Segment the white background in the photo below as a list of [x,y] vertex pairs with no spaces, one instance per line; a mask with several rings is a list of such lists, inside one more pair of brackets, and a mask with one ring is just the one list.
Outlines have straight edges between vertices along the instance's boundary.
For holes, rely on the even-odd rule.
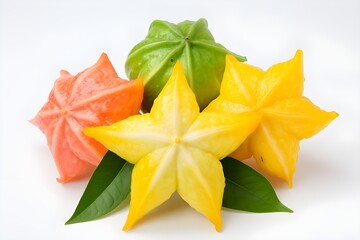
[[[0,0],[0,83],[1,97],[0,134],[1,138],[0,161],[0,239],[233,239],[360,239],[360,53],[360,1],[233,1],[227,0],[129,1],[19,0]],[[162,19],[177,23],[186,19],[195,20],[205,17],[216,40],[231,50],[248,57],[248,62],[266,69],[272,64],[290,59],[298,48],[304,51],[305,95],[325,110],[335,110],[341,115],[329,127],[314,137],[302,142],[293,188],[289,189],[285,184],[275,181],[274,185],[281,200],[296,212],[292,214],[283,213],[257,214],[222,210],[224,226],[222,232],[217,234],[209,221],[189,207],[176,196],[146,217],[132,230],[126,233],[121,230],[127,216],[128,206],[123,206],[117,213],[97,221],[67,226],[63,224],[72,214],[87,182],[83,181],[62,185],[56,182],[57,172],[44,137],[40,131],[28,122],[44,104],[60,69],[66,69],[74,74],[95,63],[102,52],[106,52],[120,75],[125,78],[124,65],[128,53],[133,46],[144,38],[152,19]]]

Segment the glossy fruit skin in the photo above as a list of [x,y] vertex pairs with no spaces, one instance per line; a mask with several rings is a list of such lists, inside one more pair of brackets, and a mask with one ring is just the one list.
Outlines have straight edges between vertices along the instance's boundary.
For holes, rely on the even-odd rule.
[[99,164],[107,149],[94,140],[83,135],[82,131],[84,127],[104,125],[109,125],[127,117],[138,113],[140,109],[143,92],[143,87],[141,79],[134,81],[130,81],[119,78],[106,54],[102,54],[97,63],[74,76],[63,69],[60,73],[60,77],[55,81],[54,86],[49,95],[48,100],[33,119],[30,121],[35,125],[45,134],[49,148],[52,154],[60,176],[57,180],[61,183],[65,183],[87,175]]
[[256,129],[231,156],[240,160],[253,156],[259,166],[269,173],[286,181],[292,187],[300,145],[300,140],[311,137],[326,127],[333,120],[339,115],[335,111],[328,112],[321,109],[303,95],[304,85],[303,62],[303,54],[301,50],[297,50],[293,58],[287,61],[275,64],[265,71],[255,66],[240,62],[229,54],[226,58],[226,65],[219,97],[212,101],[204,111],[240,114],[246,112],[259,112],[262,116]]
[[261,115],[254,113],[235,114],[229,113],[214,113],[200,112],[195,96],[187,83],[181,63],[179,62],[175,65],[173,73],[155,101],[150,113],[132,116],[109,126],[84,128],[85,136],[93,137],[113,152],[135,165],[132,173],[130,211],[123,230],[129,230],[144,216],[153,209],[169,199],[175,191],[193,208],[207,217],[214,225],[216,230],[220,231],[222,225],[221,214],[221,205],[223,197],[225,178],[220,160],[237,148],[256,127]]
[[[131,79],[135,79],[139,76],[143,77],[145,87],[142,108],[143,112],[149,112],[154,100],[158,95],[171,75],[172,70],[175,64],[178,60],[182,63],[188,83],[195,94],[196,98],[201,110],[207,106],[209,102],[218,96],[221,82],[225,66],[225,55],[231,52],[221,45],[215,42],[214,38],[208,29],[208,25],[206,19],[200,19],[197,21],[185,21],[175,24],[159,20],[152,21],[147,37],[133,48],[130,52],[127,59],[125,67],[127,76]],[[247,58],[232,53],[241,62]]]

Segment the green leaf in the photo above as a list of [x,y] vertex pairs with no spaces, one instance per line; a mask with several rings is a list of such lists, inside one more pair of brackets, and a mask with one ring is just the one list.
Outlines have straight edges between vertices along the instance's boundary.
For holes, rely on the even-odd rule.
[[221,161],[223,168],[226,181],[226,185],[223,198],[223,207],[238,210],[261,213],[268,212],[294,212],[280,202],[273,188],[266,178],[242,162],[228,157],[227,157]]
[[108,151],[94,172],[83,194],[73,215],[65,224],[71,224],[93,220],[103,216],[110,212],[120,204],[129,195],[131,182],[131,173],[134,166],[110,151]]

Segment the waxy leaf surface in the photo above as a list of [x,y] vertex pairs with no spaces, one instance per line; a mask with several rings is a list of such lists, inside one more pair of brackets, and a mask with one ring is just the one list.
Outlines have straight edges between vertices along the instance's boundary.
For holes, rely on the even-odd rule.
[[223,167],[226,183],[223,200],[223,206],[227,208],[238,210],[261,213],[268,212],[292,212],[292,210],[288,208],[280,202],[273,188],[266,178],[242,162],[232,158],[227,157],[221,161]]
[[131,173],[134,166],[110,151],[108,151],[94,172],[83,194],[73,215],[65,224],[69,224],[83,222],[93,220],[101,217],[115,209],[130,193]]

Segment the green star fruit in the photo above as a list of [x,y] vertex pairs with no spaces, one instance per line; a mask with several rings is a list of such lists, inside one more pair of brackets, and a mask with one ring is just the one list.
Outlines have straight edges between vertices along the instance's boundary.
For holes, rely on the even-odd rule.
[[210,102],[218,96],[225,66],[225,58],[226,54],[230,53],[242,63],[247,58],[234,54],[221,45],[215,42],[214,38],[208,29],[208,25],[206,19],[200,19],[197,21],[185,21],[175,24],[166,21],[156,20],[151,23],[147,37],[133,48],[130,52],[126,61],[125,67],[127,75],[130,79],[135,79],[139,76],[143,77],[145,90],[142,105],[142,110],[149,113],[154,101],[168,80],[175,64],[178,60],[182,63],[189,86],[195,94],[196,98],[201,110],[205,108]]

